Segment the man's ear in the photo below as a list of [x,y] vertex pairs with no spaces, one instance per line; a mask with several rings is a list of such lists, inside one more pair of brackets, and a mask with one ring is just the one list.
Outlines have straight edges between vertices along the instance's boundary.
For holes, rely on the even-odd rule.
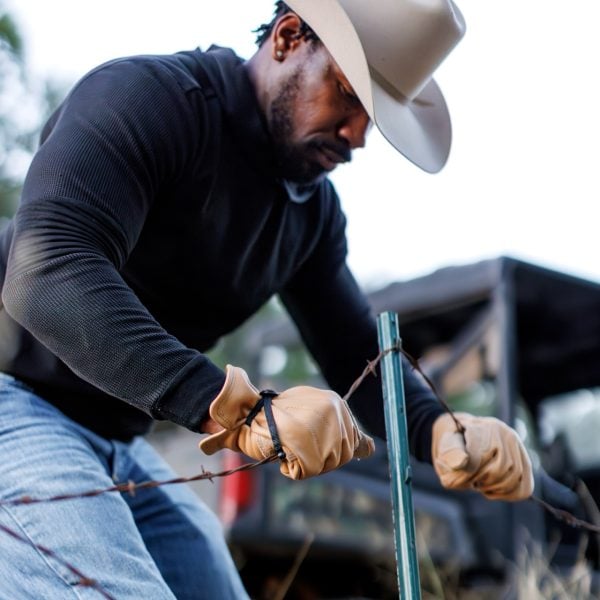
[[276,23],[273,29],[271,37],[272,49],[271,53],[273,58],[278,61],[283,61],[289,53],[294,51],[304,41],[301,37],[301,28],[302,22],[299,16],[290,12],[282,16]]

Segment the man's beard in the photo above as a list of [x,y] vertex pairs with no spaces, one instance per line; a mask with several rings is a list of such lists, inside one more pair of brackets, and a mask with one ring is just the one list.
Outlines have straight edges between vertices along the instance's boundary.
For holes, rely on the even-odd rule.
[[304,71],[302,67],[298,67],[281,88],[271,106],[269,125],[275,151],[279,175],[283,178],[296,183],[305,184],[317,182],[326,175],[326,171],[318,162],[311,158],[318,146],[316,142],[299,143],[293,142],[294,129],[292,115],[304,77]]

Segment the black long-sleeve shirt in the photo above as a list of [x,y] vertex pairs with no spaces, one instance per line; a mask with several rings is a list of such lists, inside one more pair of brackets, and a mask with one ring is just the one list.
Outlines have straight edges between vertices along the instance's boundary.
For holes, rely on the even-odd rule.
[[[331,386],[343,394],[378,350],[375,320],[346,263],[345,219],[332,184],[325,180],[305,203],[291,202],[277,174],[268,133],[243,62],[228,49],[213,48],[208,52],[194,51],[165,56],[143,56],[120,59],[98,67],[79,81],[47,124],[26,179],[20,208],[0,239],[3,309],[0,313],[0,368],[24,381],[68,415],[101,435],[124,440],[148,430],[152,419],[169,419],[196,432],[224,380],[224,373],[203,354],[221,336],[233,330],[278,292]],[[404,369],[412,452],[428,460],[431,423],[441,412],[433,397],[409,369]],[[373,434],[385,435],[380,384],[375,380],[363,384],[350,403],[360,420]]]

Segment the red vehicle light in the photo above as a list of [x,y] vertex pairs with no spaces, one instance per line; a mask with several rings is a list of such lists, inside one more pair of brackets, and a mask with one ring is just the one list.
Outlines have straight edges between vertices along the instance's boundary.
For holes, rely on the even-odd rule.
[[[255,474],[250,471],[241,471],[224,477],[221,483],[220,493],[219,514],[221,520],[226,526],[231,524],[241,513],[249,507],[252,502],[255,487],[254,482]],[[224,450],[223,469],[228,470],[241,466],[247,462],[241,454]]]

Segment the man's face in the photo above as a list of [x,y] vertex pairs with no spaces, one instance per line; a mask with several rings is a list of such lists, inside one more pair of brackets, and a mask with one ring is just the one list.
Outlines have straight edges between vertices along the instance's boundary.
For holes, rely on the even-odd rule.
[[318,43],[311,48],[311,42],[303,42],[299,48],[286,56],[285,73],[278,88],[275,92],[267,117],[276,150],[281,175],[286,179],[300,183],[309,183],[323,178],[339,164],[351,160],[351,149],[364,146],[366,134],[370,125],[369,118],[344,75],[322,44]]

